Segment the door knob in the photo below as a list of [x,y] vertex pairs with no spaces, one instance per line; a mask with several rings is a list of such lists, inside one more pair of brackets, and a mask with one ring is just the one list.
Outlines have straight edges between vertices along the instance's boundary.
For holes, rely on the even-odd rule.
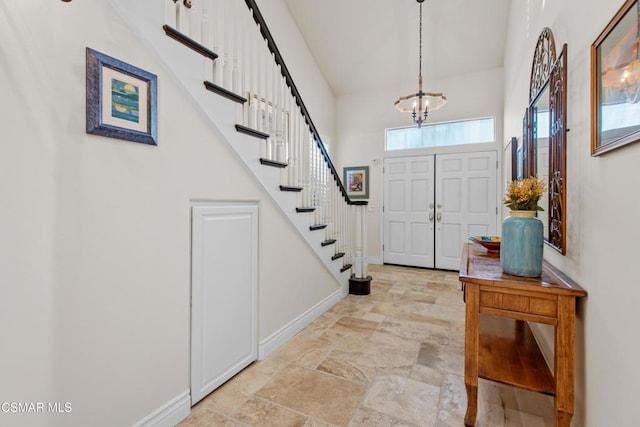
[[442,215],[439,211],[436,216],[436,220],[439,222],[441,222],[442,216]]
[[434,204],[433,203],[429,203],[429,209],[433,209],[434,208]]
[[429,222],[433,222],[434,218],[434,214],[433,212],[429,212]]

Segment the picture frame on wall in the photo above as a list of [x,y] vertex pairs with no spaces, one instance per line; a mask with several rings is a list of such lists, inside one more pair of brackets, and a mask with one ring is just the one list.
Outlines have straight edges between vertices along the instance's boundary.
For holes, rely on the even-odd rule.
[[640,6],[638,0],[627,0],[591,46],[591,156],[597,156],[640,140],[640,39],[639,20]]
[[343,167],[343,180],[346,191],[350,199],[369,199],[369,166],[358,166],[356,167]]
[[86,52],[86,133],[152,145],[157,145],[157,76],[151,73],[99,52],[87,47]]
[[510,142],[511,152],[511,180],[522,180],[524,177],[524,150],[522,138],[512,137]]

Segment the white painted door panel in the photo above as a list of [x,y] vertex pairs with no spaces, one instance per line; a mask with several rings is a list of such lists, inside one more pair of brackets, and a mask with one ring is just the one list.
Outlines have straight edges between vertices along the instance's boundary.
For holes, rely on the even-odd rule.
[[434,165],[433,156],[418,156],[420,157],[388,158],[384,160],[384,196],[383,235],[384,247],[383,252],[384,262],[387,263],[434,268],[433,222],[429,220],[434,201]]
[[495,150],[485,152],[447,154],[436,156],[436,224],[435,243],[436,249],[435,262],[436,268],[455,270],[459,269],[460,257],[463,243],[467,242],[470,236],[479,235],[495,235],[497,224],[497,156]]
[[193,405],[257,358],[257,265],[258,213],[257,205],[199,205],[192,208],[192,298],[191,363],[191,396]]
[[472,235],[495,235],[498,223],[497,196],[497,151],[475,152],[384,159],[383,259],[385,263],[431,268],[458,270],[462,246]]

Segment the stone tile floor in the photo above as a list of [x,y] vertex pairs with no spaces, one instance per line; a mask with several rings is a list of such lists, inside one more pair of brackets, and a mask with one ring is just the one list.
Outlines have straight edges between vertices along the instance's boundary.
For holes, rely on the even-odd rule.
[[[180,426],[270,426],[278,427],[371,426],[399,427],[422,426],[436,427],[463,426],[466,398],[463,376],[464,308],[457,273],[392,266],[371,265],[368,272],[373,278],[370,295],[346,297],[266,359],[251,365],[193,407],[191,414]],[[550,397],[486,381],[480,379],[477,426],[521,426],[526,427],[553,426],[553,401]]]

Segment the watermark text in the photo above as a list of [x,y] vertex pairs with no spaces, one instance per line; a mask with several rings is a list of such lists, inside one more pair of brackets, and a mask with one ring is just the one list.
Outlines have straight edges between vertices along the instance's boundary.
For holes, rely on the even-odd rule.
[[0,402],[0,413],[12,413],[16,414],[21,413],[68,413],[72,412],[72,404],[69,402],[8,402]]

